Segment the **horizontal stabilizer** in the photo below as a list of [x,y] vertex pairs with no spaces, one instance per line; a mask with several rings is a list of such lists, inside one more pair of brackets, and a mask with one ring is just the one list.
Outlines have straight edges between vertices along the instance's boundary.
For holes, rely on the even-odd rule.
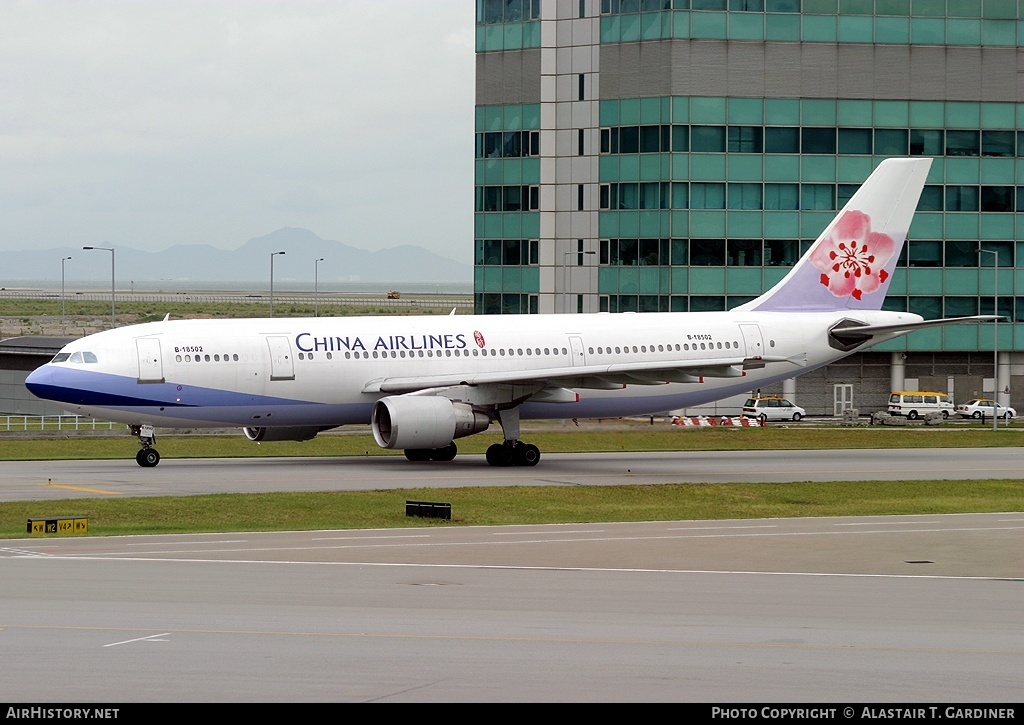
[[846,341],[854,341],[867,339],[876,335],[890,334],[913,331],[919,329],[955,324],[991,322],[1001,320],[1002,316],[990,315],[978,315],[953,318],[947,318],[883,325],[853,325],[833,328],[829,333],[834,337]]

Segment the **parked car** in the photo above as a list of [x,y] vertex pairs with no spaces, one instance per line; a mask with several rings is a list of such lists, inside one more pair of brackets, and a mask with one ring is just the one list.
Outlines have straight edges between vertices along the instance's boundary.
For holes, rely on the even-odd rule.
[[787,399],[775,396],[747,398],[742,408],[742,416],[756,418],[763,421],[769,421],[786,420],[799,421],[807,415],[805,409],[796,405]]
[[1016,417],[1017,414],[1014,408],[1005,406],[997,405],[992,399],[971,399],[967,402],[956,406],[955,413],[963,418],[974,418],[978,419],[983,418],[992,419],[993,415],[1001,418],[1010,419]]
[[888,406],[888,412],[892,415],[905,416],[912,421],[933,412],[940,412],[945,419],[955,412],[955,407],[951,398],[945,393],[929,391],[893,391],[890,396]]

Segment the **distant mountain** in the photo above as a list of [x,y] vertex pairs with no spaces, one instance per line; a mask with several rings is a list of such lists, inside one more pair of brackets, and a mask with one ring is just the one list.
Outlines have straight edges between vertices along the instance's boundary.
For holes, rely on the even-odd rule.
[[[269,279],[271,254],[282,250],[286,254],[274,258],[274,280],[284,291],[290,281],[312,285],[315,275],[321,284],[356,282],[394,284],[411,283],[473,283],[473,266],[440,256],[420,247],[406,245],[375,251],[361,249],[336,241],[322,239],[310,230],[286,227],[264,236],[251,239],[235,250],[226,250],[207,245],[178,245],[159,252],[153,252],[107,244],[93,246],[114,246],[116,285],[120,288],[132,281],[209,281],[244,283],[263,282]],[[72,287],[76,281],[101,282],[110,280],[110,254],[102,251],[88,251],[78,247],[4,252],[0,269],[0,285],[12,286],[19,281],[60,280],[62,257],[73,257],[64,264],[65,283]]]

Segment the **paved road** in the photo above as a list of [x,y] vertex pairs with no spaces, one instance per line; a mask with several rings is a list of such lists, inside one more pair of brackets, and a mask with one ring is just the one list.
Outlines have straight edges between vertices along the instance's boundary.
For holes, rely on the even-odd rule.
[[648,702],[747,703],[1010,703],[1024,700],[1024,631],[1021,627],[1023,516],[1019,514],[497,527],[432,527],[420,529],[1,541],[0,549],[0,700],[39,703],[242,702]]
[[487,465],[482,455],[460,455],[451,463],[411,463],[400,455],[333,458],[212,459],[165,459],[154,469],[141,469],[133,459],[90,461],[26,461],[0,462],[0,500],[41,500],[103,496],[195,495],[208,493],[330,490],[517,485],[562,485],[566,486],[669,483],[778,482],[794,481],[1019,478],[1024,448],[882,449],[878,450],[606,453],[544,454],[536,468],[494,468]]
[[[1024,700],[1024,631],[1021,627],[1024,575],[1024,513],[621,523],[491,527],[432,526],[414,529],[218,534],[184,536],[27,538],[0,542],[0,701],[41,703],[254,702],[618,702],[775,703],[1015,703]],[[959,478],[1005,476],[1017,449],[737,454],[706,453],[550,455],[535,469],[493,469],[474,456],[459,457],[452,465],[411,464],[402,458],[163,461],[157,469],[141,469],[132,461],[0,463],[0,498],[196,494],[220,490],[347,490],[432,485],[579,485],[676,480],[791,480],[899,476]]]

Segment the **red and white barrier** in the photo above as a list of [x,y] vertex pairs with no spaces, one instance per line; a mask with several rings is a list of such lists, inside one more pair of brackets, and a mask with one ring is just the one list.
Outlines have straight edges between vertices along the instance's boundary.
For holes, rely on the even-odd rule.
[[762,421],[745,417],[746,416],[726,417],[705,416],[687,417],[677,416],[672,419],[672,424],[687,427],[737,426],[738,427],[756,427],[765,425]]

